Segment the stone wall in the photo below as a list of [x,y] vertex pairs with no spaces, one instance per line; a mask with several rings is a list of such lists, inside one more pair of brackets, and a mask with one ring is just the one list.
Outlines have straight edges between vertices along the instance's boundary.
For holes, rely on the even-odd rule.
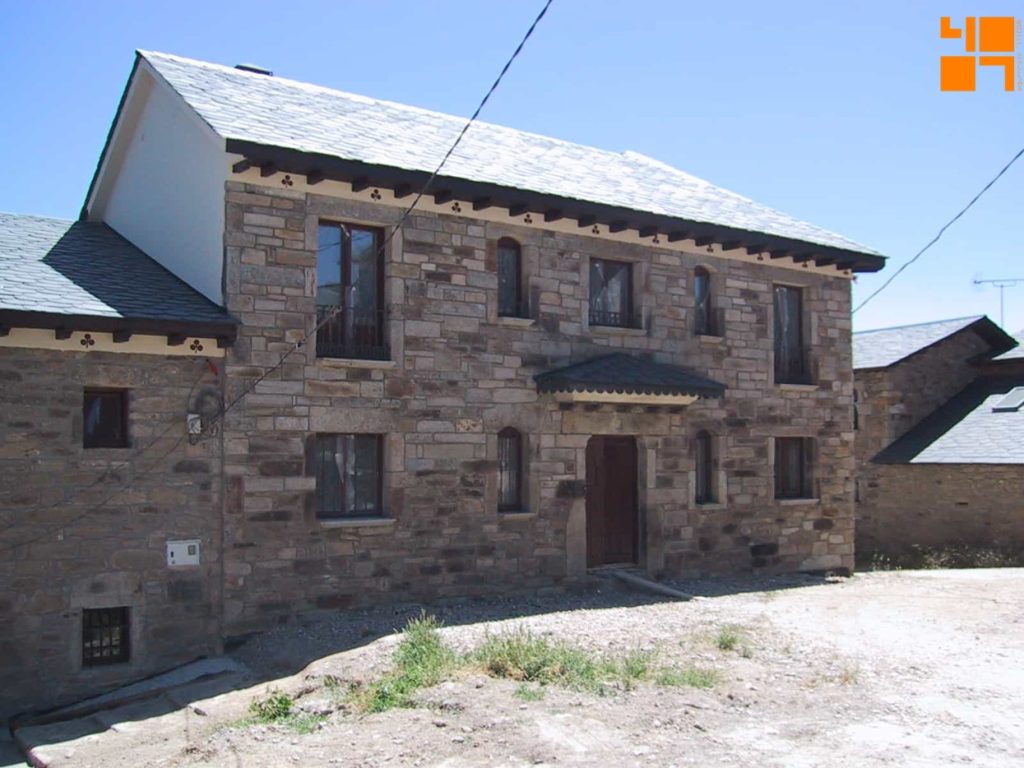
[[[520,218],[500,224],[459,215],[413,214],[387,248],[386,295],[392,362],[385,364],[317,360],[312,344],[294,354],[229,416],[226,441],[225,614],[227,635],[259,629],[304,611],[388,600],[413,600],[563,584],[586,575],[585,449],[594,434],[636,434],[639,448],[641,565],[655,576],[853,567],[853,453],[849,283],[836,276],[547,231]],[[393,226],[401,214],[400,206],[340,197],[229,181],[226,196],[228,309],[244,323],[228,362],[229,398],[268,368],[313,326],[318,220]],[[677,409],[561,404],[537,394],[533,375],[615,349],[679,365],[726,384],[726,396]],[[318,432],[364,432],[385,434],[385,521],[318,522],[313,505],[314,478],[304,458],[309,439]],[[818,386],[782,387],[772,384],[772,281],[804,285],[809,338],[815,346]],[[631,260],[646,331],[588,328],[588,258]],[[777,503],[772,491],[772,437],[782,435],[816,437],[818,500]],[[504,515],[496,512],[496,432],[507,425],[519,429],[528,443],[527,511]],[[496,240],[507,235],[521,243],[533,322],[497,318]],[[714,434],[724,500],[714,507],[692,505],[693,437],[702,428]],[[724,310],[724,339],[696,337],[688,320],[693,304],[690,276],[698,264],[713,271],[715,304]]]
[[873,468],[872,481],[862,487],[857,523],[857,549],[866,559],[876,552],[895,557],[912,553],[915,547],[933,548],[964,544],[973,547],[995,547],[1024,553],[1024,465],[911,464],[907,465],[878,465]]
[[[888,368],[855,371],[859,428],[856,433],[856,453],[858,465],[856,516],[856,550],[862,563],[876,552],[899,554],[926,542],[955,543],[960,535],[973,541],[982,527],[972,512],[943,497],[942,473],[949,472],[949,489],[963,491],[974,498],[974,509],[993,509],[1002,504],[1004,513],[1013,516],[1005,501],[994,496],[982,506],[976,500],[988,490],[970,488],[976,471],[980,482],[992,469],[974,465],[930,468],[916,465],[884,465],[872,463],[872,458],[971,383],[979,374],[979,368],[970,362],[989,350],[988,344],[973,331],[962,331]],[[1012,482],[1013,470],[1007,476]],[[1002,470],[994,470],[1002,478]]]
[[[219,649],[220,574],[221,454],[219,438],[191,446],[185,438],[189,401],[200,391],[220,392],[220,383],[203,359],[97,352],[65,352],[5,348],[0,351],[0,582],[0,717],[81,698]],[[133,448],[82,448],[84,387],[129,388],[129,431]],[[82,609],[130,606],[131,659],[128,663],[82,668]],[[168,569],[164,543],[169,539],[201,539],[201,566]],[[143,458],[135,459],[134,451],[152,444]],[[113,489],[125,485],[130,488],[113,496]]]
[[973,331],[962,331],[888,368],[855,370],[855,385],[858,397],[859,427],[856,437],[856,451],[859,464],[868,472],[866,462],[971,383],[978,374],[978,369],[967,361],[989,350],[988,344]]

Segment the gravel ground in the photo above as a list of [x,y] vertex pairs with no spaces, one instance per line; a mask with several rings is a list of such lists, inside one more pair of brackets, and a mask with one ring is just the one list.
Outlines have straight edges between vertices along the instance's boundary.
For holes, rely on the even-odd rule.
[[[524,701],[515,695],[517,684],[468,673],[421,693],[418,707],[370,715],[353,714],[321,687],[325,674],[347,681],[366,681],[387,670],[397,640],[391,632],[420,610],[408,606],[347,613],[278,629],[250,641],[233,653],[265,682],[201,702],[191,708],[113,729],[74,747],[74,765],[239,766],[294,765],[331,766],[611,765],[706,766],[1024,766],[1024,569],[995,570],[872,573],[829,581],[800,578],[691,582],[674,585],[703,597],[689,602],[664,601],[607,585],[584,593],[476,601],[429,607],[445,624],[445,641],[469,650],[487,634],[518,627],[608,653],[642,649],[658,653],[659,663],[714,668],[721,682],[710,690],[659,687],[648,683],[599,695],[549,688],[540,701]],[[272,726],[233,727],[252,700],[272,689],[293,693],[304,710],[330,712],[321,729],[305,736]],[[720,650],[713,639],[725,626],[738,628],[742,639],[734,650]]]

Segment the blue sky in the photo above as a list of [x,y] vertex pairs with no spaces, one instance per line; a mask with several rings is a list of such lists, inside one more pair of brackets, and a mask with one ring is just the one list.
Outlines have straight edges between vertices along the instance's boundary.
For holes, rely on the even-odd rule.
[[[996,72],[982,71],[976,93],[941,93],[938,87],[939,55],[962,53],[954,41],[939,40],[939,15],[1024,15],[1024,4],[1007,0],[831,3],[557,0],[483,115],[482,119],[613,150],[636,150],[871,246],[890,256],[890,266],[879,276],[859,276],[855,304],[929,240],[1024,144],[1024,91],[1002,92]],[[0,123],[0,149],[8,181],[0,187],[0,210],[75,218],[138,47],[225,63],[257,62],[279,75],[468,116],[541,5],[539,1],[500,2],[437,0],[433,2],[193,2],[155,3],[0,0],[0,82],[4,84],[5,114]],[[998,290],[974,288],[972,278],[1024,277],[1024,158],[943,239],[854,319],[860,330],[985,312],[998,322]],[[1006,327],[1024,330],[1023,285],[1006,290]]]

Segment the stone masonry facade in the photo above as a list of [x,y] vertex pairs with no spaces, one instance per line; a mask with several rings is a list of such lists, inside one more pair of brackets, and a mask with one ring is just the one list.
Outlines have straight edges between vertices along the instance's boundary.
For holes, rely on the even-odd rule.
[[[853,461],[850,282],[825,274],[554,232],[518,219],[503,223],[428,212],[414,213],[387,245],[384,288],[391,359],[388,363],[318,359],[312,343],[292,355],[230,413],[225,424],[224,631],[229,636],[259,630],[303,612],[392,600],[405,601],[564,585],[586,576],[586,444],[593,435],[635,435],[639,454],[640,566],[654,576],[853,568]],[[228,310],[243,323],[226,363],[229,402],[315,325],[317,238],[321,220],[393,228],[402,213],[398,205],[231,181],[226,186],[226,278]],[[681,366],[725,384],[726,395],[680,408],[560,403],[536,392],[533,375],[615,350]],[[321,433],[366,433],[384,436],[383,519],[321,521],[316,517],[311,444]],[[811,387],[773,384],[772,293],[775,282],[803,287],[806,338],[812,343],[817,382]],[[635,301],[644,316],[644,330],[588,328],[588,258],[633,262]],[[773,494],[773,437],[813,437],[815,498],[780,502]],[[497,512],[497,432],[506,426],[518,429],[527,443],[526,508],[516,514]],[[510,236],[521,245],[531,320],[497,317],[496,242]],[[692,329],[692,271],[699,265],[712,272],[712,298],[725,317],[722,338],[697,337]],[[694,437],[700,429],[713,434],[720,504],[693,504]]]
[[991,347],[974,332],[960,332],[888,368],[859,370],[854,374],[860,425],[856,435],[858,499],[856,505],[856,550],[860,562],[868,563],[876,553],[890,557],[912,555],[917,548],[939,548],[962,545],[1024,551],[1024,467],[1018,464],[878,464],[870,460],[981,375],[1003,375],[1022,371],[1007,364],[977,362]]
[[[187,442],[185,413],[198,392],[220,393],[222,382],[204,359],[141,354],[0,348],[0,486],[4,498],[0,523],[0,716],[67,702],[143,677],[220,649],[221,555],[221,439]],[[89,387],[127,389],[130,448],[83,448],[83,389]],[[83,667],[82,610],[128,607],[131,653],[129,663]],[[201,565],[168,568],[164,546],[168,539],[201,539]],[[129,490],[112,495],[111,485],[131,484]],[[141,460],[132,455],[142,446],[152,446]]]

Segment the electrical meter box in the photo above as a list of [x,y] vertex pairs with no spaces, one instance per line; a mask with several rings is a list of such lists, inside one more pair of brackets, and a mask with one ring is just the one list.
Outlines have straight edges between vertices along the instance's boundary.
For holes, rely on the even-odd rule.
[[166,547],[167,555],[167,564],[172,567],[179,566],[200,565],[200,540],[177,540],[175,541],[167,541]]

